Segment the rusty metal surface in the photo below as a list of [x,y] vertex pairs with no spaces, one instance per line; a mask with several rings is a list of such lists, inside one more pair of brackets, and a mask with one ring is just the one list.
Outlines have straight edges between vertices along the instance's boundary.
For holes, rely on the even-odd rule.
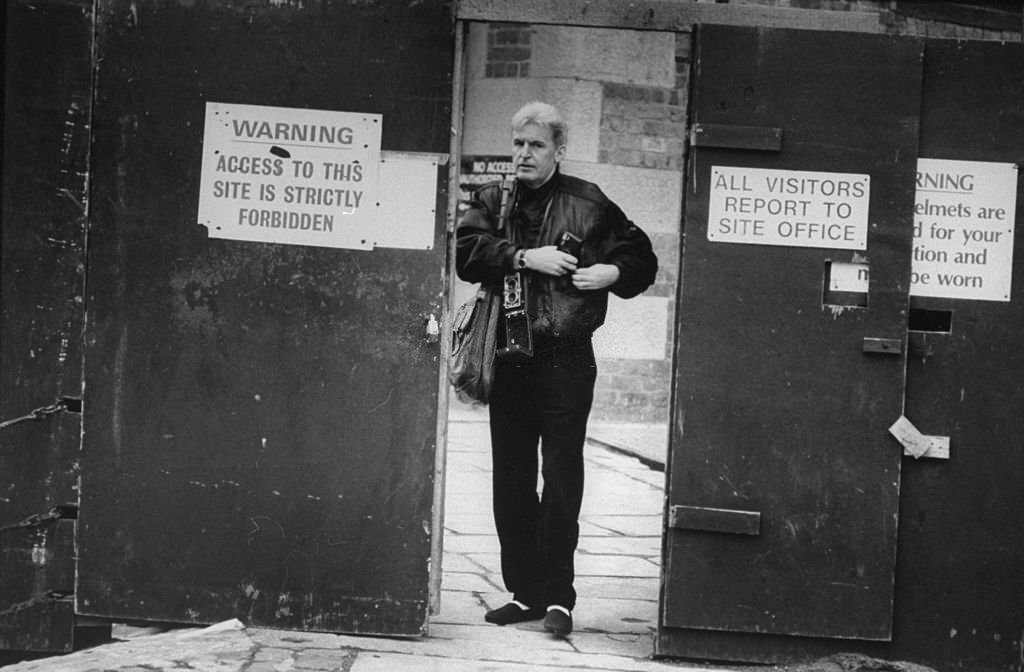
[[[901,413],[905,355],[867,355],[861,350],[864,337],[901,337],[906,316],[920,85],[920,45],[912,40],[798,31],[735,29],[705,26],[699,31],[693,122],[782,128],[784,141],[779,153],[696,147],[687,183],[686,237],[678,315],[674,416],[670,451],[669,504],[760,511],[760,535],[753,537],[667,530],[667,559],[659,649],[665,655],[701,655],[709,631],[887,640],[891,633],[900,453],[886,429]],[[707,241],[708,186],[711,165],[870,174],[872,180],[867,254],[872,274],[868,309],[834,309],[822,303],[822,280],[827,260],[852,260],[853,251],[715,243]],[[778,652],[765,641],[752,660],[768,660]]]
[[4,606],[0,613],[0,650],[66,652],[72,649],[74,642],[74,625],[72,614],[75,569],[74,520],[60,517],[60,512],[55,511],[0,528],[0,565],[3,569]]
[[89,395],[85,419],[78,608],[82,614],[207,623],[230,617],[284,628],[417,635],[426,623],[439,349],[424,336],[429,315],[440,316],[445,260],[445,190],[439,187],[434,249],[355,251],[208,239],[195,223],[205,101],[382,113],[384,150],[448,152],[452,24],[444,5],[396,2],[248,3],[136,3],[100,2],[99,59],[94,152],[96,208],[91,230],[87,372]]
[[[949,314],[943,330],[911,332],[906,402],[907,416],[926,434],[950,436],[949,460],[904,458],[897,591],[900,654],[923,660],[942,670],[1007,671],[1020,669],[1024,618],[1024,573],[1024,526],[1020,525],[1024,502],[1024,417],[1024,388],[1021,337],[1024,326],[1024,192],[1019,181],[1016,200],[1013,281],[1009,302],[914,298],[911,306]],[[1009,163],[1019,162],[1024,155],[1024,49],[1022,45],[935,40],[926,43],[920,156],[932,158]]]
[[25,605],[49,602],[51,591],[71,591],[72,585],[55,585],[54,569],[72,562],[72,547],[61,546],[57,555],[32,548],[51,549],[44,539],[26,540],[25,531],[45,533],[45,528],[21,523],[45,516],[54,506],[70,511],[77,505],[77,463],[81,416],[64,410],[64,398],[77,399],[81,394],[86,185],[89,123],[92,17],[89,2],[26,2],[14,0],[6,4],[6,49],[4,71],[2,268],[0,399],[0,552],[5,559],[0,570],[0,649],[69,650],[72,638],[71,605],[26,610]]

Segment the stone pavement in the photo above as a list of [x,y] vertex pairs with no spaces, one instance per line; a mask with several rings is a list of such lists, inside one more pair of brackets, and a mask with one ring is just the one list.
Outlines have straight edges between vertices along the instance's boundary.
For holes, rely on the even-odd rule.
[[663,423],[613,423],[592,420],[588,427],[588,441],[610,450],[635,457],[647,466],[655,470],[664,471],[667,457],[668,441],[668,426]]

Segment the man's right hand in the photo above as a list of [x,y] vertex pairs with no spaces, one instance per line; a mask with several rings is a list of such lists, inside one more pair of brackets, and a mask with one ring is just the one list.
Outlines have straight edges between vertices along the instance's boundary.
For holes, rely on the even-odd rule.
[[524,253],[524,261],[527,269],[554,276],[561,276],[572,273],[576,270],[578,261],[576,257],[570,254],[560,251],[553,245],[543,246],[543,247],[527,249]]

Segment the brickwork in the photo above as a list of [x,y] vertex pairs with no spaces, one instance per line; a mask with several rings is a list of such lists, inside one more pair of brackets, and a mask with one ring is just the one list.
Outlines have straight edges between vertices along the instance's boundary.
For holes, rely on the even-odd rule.
[[679,234],[664,234],[656,233],[651,235],[652,243],[659,260],[659,266],[657,276],[654,285],[645,292],[646,296],[674,297],[677,285],[679,258]]
[[495,23],[488,26],[485,76],[491,78],[524,78],[530,76],[530,61],[532,54],[532,27],[518,24],[503,24]]
[[615,360],[609,359],[598,362],[598,381],[596,385],[593,418],[605,421],[659,423],[666,422],[671,375],[671,360]]
[[[675,42],[675,82],[672,88],[608,82],[603,84],[602,110],[599,143],[599,162],[638,168],[669,170],[682,173],[685,167],[688,89],[690,61],[690,33],[678,33]],[[597,418],[610,421],[663,422],[668,420],[671,379],[671,352],[674,328],[674,308],[679,266],[680,231],[678,227],[669,232],[649,232],[659,260],[659,270],[654,284],[644,295],[667,298],[669,307],[667,324],[658,326],[666,329],[667,352],[662,360],[600,359],[593,415]]]
[[626,166],[682,171],[686,131],[684,106],[671,104],[679,98],[674,91],[651,87],[617,84],[605,84],[604,89],[599,155],[600,162]]

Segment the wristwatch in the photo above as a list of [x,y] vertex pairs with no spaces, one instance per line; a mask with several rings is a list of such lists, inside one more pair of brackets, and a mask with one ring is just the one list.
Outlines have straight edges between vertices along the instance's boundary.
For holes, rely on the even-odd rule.
[[516,253],[514,259],[516,268],[521,270],[526,269],[525,254],[525,249],[520,248]]

